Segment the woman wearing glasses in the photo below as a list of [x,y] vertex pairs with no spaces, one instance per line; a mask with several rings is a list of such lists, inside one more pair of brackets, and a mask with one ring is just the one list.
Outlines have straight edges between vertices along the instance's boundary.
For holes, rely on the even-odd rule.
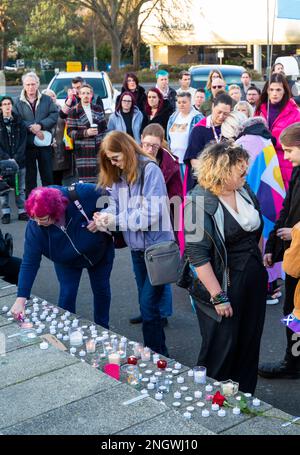
[[140,142],[142,125],[144,118],[141,112],[135,104],[135,98],[131,92],[124,92],[119,96],[119,101],[117,105],[115,113],[111,114],[108,123],[108,130],[112,131],[116,130],[125,132],[135,139],[139,144]]
[[11,310],[14,317],[18,318],[24,314],[26,299],[30,298],[31,290],[39,268],[42,255],[53,261],[57,277],[60,284],[60,291],[58,305],[64,309],[76,313],[76,298],[83,269],[86,268],[89,276],[94,299],[94,321],[107,329],[109,322],[109,312],[111,296],[110,289],[110,276],[114,255],[114,249],[112,239],[109,235],[98,231],[92,216],[96,210],[98,200],[103,196],[107,199],[107,193],[100,189],[96,189],[96,185],[87,183],[79,183],[74,185],[75,193],[73,193],[81,204],[81,209],[77,208],[66,187],[38,187],[31,192],[25,204],[27,212],[31,219],[26,226],[24,253],[19,275],[18,288],[18,297]]
[[[186,252],[194,274],[198,279],[190,290],[194,300],[202,337],[202,341],[198,364],[206,366],[208,376],[221,380],[231,379],[238,382],[242,391],[253,393],[256,388],[260,341],[264,324],[267,287],[267,274],[262,262],[262,256],[258,245],[261,235],[263,224],[256,198],[245,182],[249,156],[243,148],[234,146],[226,141],[212,145],[208,145],[197,160],[195,167],[198,183],[191,193],[185,207],[185,230]],[[202,223],[195,223],[196,218],[203,219]]]
[[174,239],[168,208],[168,198],[164,178],[161,171],[152,156],[144,151],[130,136],[122,132],[115,131],[108,134],[102,143],[100,151],[100,166],[99,185],[112,188],[109,206],[101,212],[94,215],[94,220],[99,230],[106,231],[122,231],[124,239],[131,251],[133,266],[138,289],[139,301],[143,323],[143,330],[144,344],[156,352],[168,356],[159,304],[165,289],[166,285],[152,286],[148,276],[144,258],[144,251],[148,246]]
[[209,97],[203,104],[201,107],[201,113],[206,117],[210,115],[211,116],[213,103],[217,96],[222,93],[225,93],[226,85],[226,83],[223,78],[216,78],[214,79],[213,79],[211,84],[210,91],[211,95]]
[[161,125],[166,132],[167,128],[168,121],[173,111],[172,107],[168,99],[164,99],[161,91],[156,88],[151,88],[147,93],[147,100],[145,104],[145,122],[144,126],[153,123],[157,123]]

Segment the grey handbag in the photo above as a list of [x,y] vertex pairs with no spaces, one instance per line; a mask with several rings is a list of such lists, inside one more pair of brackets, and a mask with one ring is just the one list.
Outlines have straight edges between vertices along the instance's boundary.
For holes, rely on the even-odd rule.
[[178,244],[174,241],[167,241],[149,246],[145,251],[144,256],[148,276],[152,287],[169,283],[177,282],[180,269],[180,254]]

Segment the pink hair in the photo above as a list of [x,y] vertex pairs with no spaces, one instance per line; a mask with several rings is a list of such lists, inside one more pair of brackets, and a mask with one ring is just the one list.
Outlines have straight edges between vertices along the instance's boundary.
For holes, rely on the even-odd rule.
[[59,189],[48,187],[38,187],[32,190],[25,204],[26,211],[31,218],[36,217],[42,218],[48,216],[53,220],[57,221],[61,218],[64,213],[69,201],[62,193]]

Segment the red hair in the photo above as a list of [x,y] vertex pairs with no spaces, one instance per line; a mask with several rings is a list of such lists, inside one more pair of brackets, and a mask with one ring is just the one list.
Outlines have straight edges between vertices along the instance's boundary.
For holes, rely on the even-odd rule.
[[28,214],[31,218],[38,217],[40,218],[48,216],[53,220],[57,221],[61,218],[64,213],[66,208],[69,203],[69,199],[65,197],[59,189],[50,187],[38,187],[32,190],[28,198],[25,203],[25,207]]
[[[148,89],[147,95],[150,93],[148,92],[153,92],[157,94],[159,99],[159,102],[157,112],[158,113],[160,112],[162,108],[164,103],[164,99],[162,94],[160,90],[155,87]],[[147,115],[150,115],[151,113],[151,108],[148,102],[148,98],[145,103],[145,111]]]

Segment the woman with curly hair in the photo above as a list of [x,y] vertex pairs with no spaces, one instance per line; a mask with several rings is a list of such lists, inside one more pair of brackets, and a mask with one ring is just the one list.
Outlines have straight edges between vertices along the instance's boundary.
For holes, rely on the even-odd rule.
[[208,375],[219,380],[231,379],[239,382],[241,391],[253,393],[256,386],[260,343],[264,324],[267,287],[267,274],[263,265],[261,252],[258,245],[261,235],[263,224],[256,198],[245,182],[249,156],[243,148],[234,146],[229,142],[221,142],[206,147],[198,159],[195,167],[198,183],[190,194],[185,207],[185,229],[186,253],[194,275],[193,285],[189,290],[194,301],[202,338],[201,348],[197,364],[206,366]]

